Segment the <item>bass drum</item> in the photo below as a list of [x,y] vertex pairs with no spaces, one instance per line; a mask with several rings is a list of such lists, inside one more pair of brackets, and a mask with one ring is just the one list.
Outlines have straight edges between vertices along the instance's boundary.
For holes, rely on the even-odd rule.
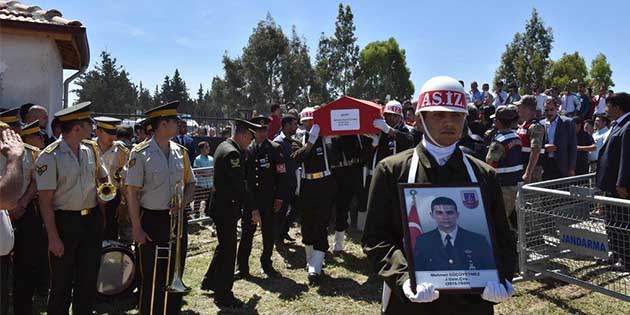
[[132,293],[136,286],[136,266],[134,253],[130,247],[122,243],[114,241],[103,241],[100,268],[97,281],[97,292],[100,298],[105,298],[105,299],[122,297]]

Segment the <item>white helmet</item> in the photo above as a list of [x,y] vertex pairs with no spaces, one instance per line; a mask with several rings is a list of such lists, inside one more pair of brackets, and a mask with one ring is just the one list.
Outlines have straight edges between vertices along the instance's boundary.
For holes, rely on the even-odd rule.
[[385,106],[384,111],[384,113],[395,114],[402,116],[403,116],[402,111],[402,106],[398,101],[394,100],[390,100]]
[[311,120],[315,118],[313,116],[314,108],[312,107],[305,107],[300,113],[300,123],[301,123],[307,120]]
[[460,83],[454,78],[447,76],[436,76],[425,82],[421,89],[416,110],[416,113],[431,111],[440,111],[468,113],[467,106],[466,92]]

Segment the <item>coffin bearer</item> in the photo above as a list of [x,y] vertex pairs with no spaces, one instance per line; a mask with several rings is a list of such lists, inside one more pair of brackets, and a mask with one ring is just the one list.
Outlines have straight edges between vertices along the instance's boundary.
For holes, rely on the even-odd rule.
[[108,173],[102,162],[96,143],[88,139],[92,131],[93,120],[91,119],[90,102],[84,102],[57,112],[54,116],[60,120],[62,137],[45,148],[36,160],[36,180],[39,193],[39,204],[42,217],[47,231],[50,269],[50,292],[47,310],[48,314],[67,314],[72,300],[73,314],[91,314],[95,300],[97,275],[100,263],[104,221],[101,207],[97,207],[97,186],[108,181]]
[[[282,196],[287,188],[286,181],[286,168],[283,154],[280,149],[280,145],[268,139],[268,128],[270,119],[264,116],[258,116],[249,121],[262,127],[256,130],[254,140],[245,151],[246,157],[246,179],[250,192],[254,194],[255,201],[260,213],[263,247],[260,259],[263,274],[269,277],[277,276],[278,272],[273,268],[271,258],[274,246],[274,227],[275,215],[279,210],[282,204]],[[249,257],[251,252],[253,238],[257,225],[252,223],[251,213],[244,211],[242,218],[242,234],[238,249],[236,278],[249,277]]]
[[126,192],[121,189],[123,168],[124,168],[129,156],[129,151],[123,142],[116,140],[116,131],[122,120],[114,118],[113,117],[94,117],[96,124],[96,140],[104,164],[110,175],[112,182],[120,193],[117,193],[113,200],[107,202],[105,208],[106,225],[104,235],[104,240],[118,240],[118,219],[127,216],[126,198],[125,197]]
[[[417,122],[421,127],[424,135],[420,144],[415,148],[385,159],[377,165],[371,185],[368,206],[368,216],[362,242],[365,251],[375,270],[384,280],[382,311],[387,314],[493,314],[493,303],[503,302],[514,292],[509,282],[513,276],[516,257],[516,245],[508,226],[496,172],[483,162],[463,153],[457,146],[462,134],[467,108],[464,90],[457,80],[450,77],[440,76],[429,80],[422,87],[416,112]],[[485,208],[492,218],[490,230],[496,232],[495,259],[500,279],[506,279],[506,285],[496,282],[488,284],[482,295],[458,294],[441,294],[429,283],[419,283],[414,292],[410,286],[408,264],[403,245],[403,231],[398,190],[399,183],[424,183],[444,186],[476,183],[480,186]]]
[[[182,204],[188,204],[193,198],[196,179],[192,170],[187,150],[169,139],[177,134],[179,119],[177,115],[178,100],[149,109],[145,112],[155,132],[151,139],[140,143],[132,149],[127,166],[127,173],[125,179],[128,195],[128,205],[134,239],[139,245],[139,253],[141,273],[141,291],[139,305],[140,314],[178,314],[181,308],[182,294],[165,292],[173,277],[176,257],[179,253],[182,264],[181,272],[183,273],[183,263],[186,256],[187,242],[187,220],[184,218],[181,252],[176,251],[175,241],[169,243],[171,236],[171,216],[185,216],[184,209],[179,207],[175,199],[183,200]],[[171,259],[156,259],[156,255],[163,258],[167,257]],[[156,249],[156,245],[165,248],[165,250]]]
[[[201,285],[201,289],[214,291],[214,302],[219,308],[234,309],[239,309],[243,308],[243,302],[234,296],[232,290],[234,279],[234,270],[237,248],[237,222],[241,216],[242,211],[250,212],[251,224],[260,224],[260,214],[255,204],[254,196],[246,183],[245,162],[245,151],[252,141],[254,133],[262,126],[243,120],[237,119],[234,123],[234,134],[218,146],[214,154],[215,164],[215,171],[214,180],[215,190],[210,210],[210,215],[216,226],[218,242],[212,260]],[[250,223],[243,220],[243,224]]]

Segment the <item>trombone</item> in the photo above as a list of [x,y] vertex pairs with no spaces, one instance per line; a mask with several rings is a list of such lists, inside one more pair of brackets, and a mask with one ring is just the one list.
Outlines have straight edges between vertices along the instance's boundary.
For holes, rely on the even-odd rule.
[[[164,315],[167,314],[168,297],[169,293],[180,293],[182,294],[190,292],[190,288],[185,285],[182,280],[183,272],[181,257],[182,251],[183,226],[185,217],[183,209],[184,185],[182,181],[177,181],[175,188],[175,192],[171,198],[170,202],[173,207],[176,207],[176,211],[170,213],[170,217],[169,240],[167,246],[160,246],[156,244],[154,254],[153,277],[151,291],[150,314],[154,314],[154,306],[156,285],[157,267],[159,260],[167,260],[166,281],[168,284],[165,289],[165,294],[163,306]],[[175,248],[175,258],[172,278],[170,277],[171,271],[171,259],[173,255],[173,245]],[[160,251],[165,251],[169,254],[165,255],[160,255]]]

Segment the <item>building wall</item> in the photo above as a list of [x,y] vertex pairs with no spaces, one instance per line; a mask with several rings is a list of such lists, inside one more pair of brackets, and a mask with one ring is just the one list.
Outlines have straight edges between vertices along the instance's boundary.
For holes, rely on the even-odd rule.
[[28,102],[46,106],[49,110],[49,118],[52,119],[54,113],[62,108],[63,100],[63,75],[62,58],[54,40],[44,36],[32,35],[17,35],[0,32],[0,107],[7,108],[18,106]]

